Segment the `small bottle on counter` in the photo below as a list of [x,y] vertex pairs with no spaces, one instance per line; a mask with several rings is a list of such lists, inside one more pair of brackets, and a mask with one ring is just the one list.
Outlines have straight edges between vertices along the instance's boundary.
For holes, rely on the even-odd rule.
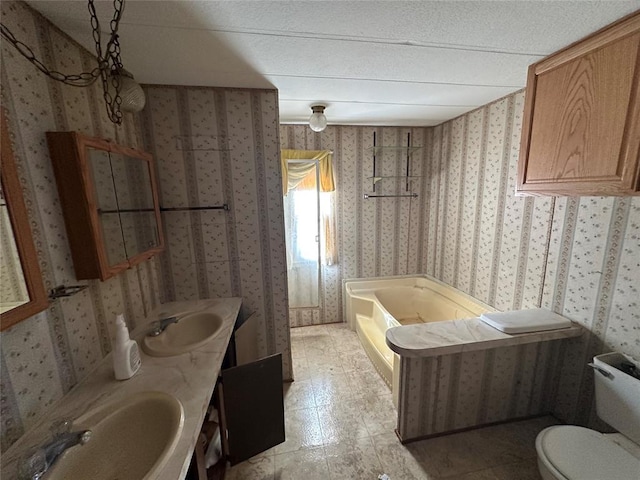
[[137,343],[131,339],[123,315],[119,314],[116,318],[116,329],[115,342],[113,354],[113,361],[115,377],[118,380],[123,380],[131,378],[139,369],[141,365],[141,361]]

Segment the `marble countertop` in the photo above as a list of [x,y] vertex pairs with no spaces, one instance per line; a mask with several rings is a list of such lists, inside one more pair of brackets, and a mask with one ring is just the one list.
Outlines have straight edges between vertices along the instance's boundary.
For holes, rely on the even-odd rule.
[[579,336],[583,333],[583,328],[573,322],[571,327],[562,329],[518,334],[507,334],[496,329],[485,323],[478,318],[447,321],[410,325],[391,328],[386,331],[386,342],[390,349],[402,356],[411,357],[428,357],[523,344],[554,340]]
[[148,328],[147,323],[157,319],[159,314],[171,316],[190,311],[209,310],[219,315],[224,320],[220,333],[208,343],[186,354],[163,358],[147,356],[140,348],[142,364],[140,370],[130,379],[121,382],[114,379],[111,354],[107,355],[96,369],[68,393],[32,428],[28,431],[2,456],[2,478],[16,478],[18,460],[29,449],[42,444],[49,436],[49,428],[55,419],[75,419],[102,405],[123,399],[135,393],[146,391],[160,391],[175,396],[183,405],[185,418],[182,432],[174,452],[156,479],[161,480],[183,479],[186,475],[194,448],[199,434],[233,329],[234,324],[241,306],[242,298],[230,298],[166,303],[160,306],[148,315],[146,321],[130,335],[139,343]]

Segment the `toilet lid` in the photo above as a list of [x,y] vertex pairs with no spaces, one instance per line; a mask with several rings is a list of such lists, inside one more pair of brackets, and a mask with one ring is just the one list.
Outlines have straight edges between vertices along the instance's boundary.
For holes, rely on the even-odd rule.
[[633,480],[640,479],[640,461],[621,447],[606,438],[603,434],[586,428],[574,426],[557,426],[547,428],[540,433],[537,444],[549,463],[565,477],[569,480]]

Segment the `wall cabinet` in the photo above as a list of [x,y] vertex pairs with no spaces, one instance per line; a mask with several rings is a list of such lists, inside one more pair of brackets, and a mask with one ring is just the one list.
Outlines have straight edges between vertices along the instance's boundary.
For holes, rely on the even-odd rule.
[[516,193],[528,195],[634,195],[640,194],[640,12],[637,12],[530,66],[528,75],[520,155]]
[[76,274],[78,279],[106,279],[151,257],[164,249],[159,208],[152,157],[148,153],[122,146],[100,139],[88,137],[75,132],[46,132]]

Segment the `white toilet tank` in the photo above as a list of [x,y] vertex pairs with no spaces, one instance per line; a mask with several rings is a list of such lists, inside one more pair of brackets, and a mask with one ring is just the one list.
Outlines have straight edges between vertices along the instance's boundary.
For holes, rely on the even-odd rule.
[[640,444],[640,380],[622,371],[619,366],[624,362],[634,363],[622,354],[616,353],[609,353],[594,357],[594,363],[596,367],[595,376],[595,385],[596,405],[598,417],[637,444]]

